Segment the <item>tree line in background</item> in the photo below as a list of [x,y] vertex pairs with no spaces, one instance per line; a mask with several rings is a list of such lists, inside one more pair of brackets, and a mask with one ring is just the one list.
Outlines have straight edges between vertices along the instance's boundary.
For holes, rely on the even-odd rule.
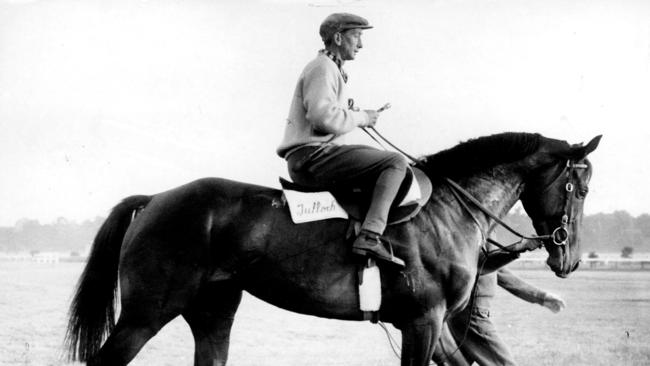
[[81,254],[87,251],[105,218],[97,217],[92,220],[87,220],[80,224],[63,218],[58,218],[55,223],[47,224],[40,224],[39,221],[30,219],[22,219],[18,221],[14,227],[0,227],[0,251],[9,252],[35,252],[39,251],[74,252]]
[[[82,254],[88,249],[97,231],[105,219],[98,217],[79,224],[60,217],[56,222],[49,224],[40,224],[37,220],[23,219],[18,221],[14,227],[0,227],[0,251],[7,252],[26,252],[47,251],[76,252]],[[591,215],[586,215],[583,222],[582,247],[584,253],[596,252],[594,253],[618,252],[630,255],[635,252],[650,252],[650,215],[646,214],[634,217],[625,211],[616,211],[612,213],[602,213]],[[520,210],[515,210],[506,217],[506,223],[525,235],[534,233],[530,219]],[[517,239],[503,229],[497,229],[493,236],[506,243]]]

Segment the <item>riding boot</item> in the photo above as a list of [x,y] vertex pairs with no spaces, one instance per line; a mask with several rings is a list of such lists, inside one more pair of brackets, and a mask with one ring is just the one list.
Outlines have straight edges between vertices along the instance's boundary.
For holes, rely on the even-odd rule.
[[369,256],[375,259],[385,261],[402,268],[405,266],[405,262],[401,259],[396,257],[392,254],[392,248],[390,252],[384,247],[379,234],[374,233],[366,230],[362,230],[353,243],[353,253],[364,256]]

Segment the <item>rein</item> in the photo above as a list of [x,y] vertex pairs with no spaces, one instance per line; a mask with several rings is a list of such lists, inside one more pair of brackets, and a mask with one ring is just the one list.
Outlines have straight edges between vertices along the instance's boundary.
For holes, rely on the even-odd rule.
[[[569,235],[567,227],[570,222],[569,216],[573,195],[574,185],[571,181],[574,169],[581,168],[588,168],[587,164],[578,164],[568,160],[566,165],[557,177],[548,185],[546,189],[555,183],[567,169],[567,182],[565,185],[566,196],[561,223],[551,234],[527,236],[522,234],[507,224],[493,213],[480,202],[470,193],[453,180],[445,177],[444,179],[451,189],[452,194],[469,214],[480,230],[481,226],[475,215],[469,207],[466,200],[470,202],[486,215],[495,221],[499,225],[521,239],[516,243],[506,246],[489,237],[481,229],[481,234],[484,240],[493,244],[502,250],[513,253],[523,252],[523,251],[509,249],[525,240],[552,240],[554,244],[561,246],[565,246],[568,240]],[[393,144],[372,126],[365,128],[360,128],[384,149],[386,149],[381,142],[366,129],[372,130],[377,136],[394,149],[413,162],[416,167],[424,168],[422,161],[408,154]]]
[[368,129],[372,130],[377,136],[394,149],[410,160],[414,163],[416,167],[420,168],[424,168],[422,161],[408,154],[393,144],[372,126],[368,127],[361,127],[362,130],[367,134],[385,150],[387,150],[380,141],[368,131]]
[[520,252],[509,249],[524,240],[545,240],[553,238],[553,234],[537,236],[527,236],[520,233],[502,220],[494,214],[482,204],[466,190],[459,185],[459,184],[448,178],[444,178],[451,188],[451,190],[455,197],[472,218],[479,228],[482,227],[474,214],[467,205],[466,201],[462,199],[461,195],[473,204],[482,212],[492,219],[498,224],[521,239],[517,242],[508,246],[504,246],[492,238],[486,237],[485,233],[481,230],[481,233],[485,240],[493,244],[504,251],[511,252]]

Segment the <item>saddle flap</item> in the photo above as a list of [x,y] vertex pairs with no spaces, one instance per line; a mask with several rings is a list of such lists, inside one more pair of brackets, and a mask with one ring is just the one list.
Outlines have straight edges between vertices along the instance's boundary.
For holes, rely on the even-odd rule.
[[[409,220],[417,214],[421,208],[431,196],[432,188],[431,182],[427,176],[420,170],[413,167],[410,170],[401,186],[395,201],[400,203],[392,205],[388,220],[388,225],[401,223]],[[342,189],[338,190],[329,190],[337,202],[348,214],[350,218],[362,222],[369,206],[372,192],[367,190],[353,189]],[[324,189],[304,186],[280,177],[280,184],[285,191],[294,191],[314,194],[325,191]]]

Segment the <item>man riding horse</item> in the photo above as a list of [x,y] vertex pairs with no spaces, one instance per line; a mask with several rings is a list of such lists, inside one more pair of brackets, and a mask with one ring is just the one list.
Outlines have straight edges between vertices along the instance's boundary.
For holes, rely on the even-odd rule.
[[380,113],[375,110],[357,110],[347,95],[347,75],[343,69],[344,61],[353,60],[362,46],[361,36],[364,29],[372,28],[366,19],[356,15],[344,13],[330,14],[322,23],[319,32],[325,46],[312,61],[307,64],[300,76],[294,93],[282,141],[276,152],[288,162],[289,174],[296,183],[317,188],[330,189],[345,187],[373,187],[371,203],[361,227],[361,231],[353,244],[353,253],[370,256],[404,268],[404,261],[394,256],[383,245],[381,237],[386,227],[389,210],[407,173],[408,163],[399,153],[380,150],[363,145],[344,145],[344,136],[358,127],[373,127],[377,122]]

